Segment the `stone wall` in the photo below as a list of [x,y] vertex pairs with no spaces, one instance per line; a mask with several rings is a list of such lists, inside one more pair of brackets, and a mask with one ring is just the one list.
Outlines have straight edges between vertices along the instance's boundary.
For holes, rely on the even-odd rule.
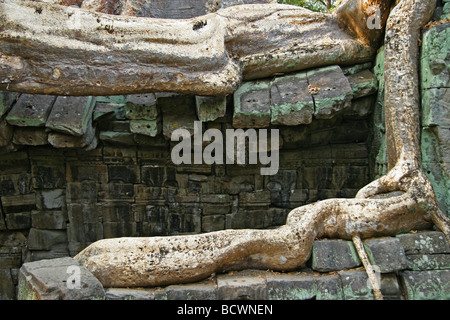
[[[68,259],[96,240],[113,237],[169,235],[206,232],[230,228],[270,228],[284,224],[287,213],[293,208],[319,200],[335,197],[353,197],[358,190],[386,170],[384,139],[383,94],[383,49],[374,63],[348,67],[334,66],[245,83],[232,96],[221,98],[178,95],[169,93],[100,97],[62,97],[31,95],[0,92],[0,299],[15,299],[19,279],[19,270],[22,264],[55,258]],[[422,131],[423,165],[432,182],[442,209],[448,213],[449,183],[448,159],[449,100],[446,91],[449,85],[448,22],[431,28],[424,33],[422,51]],[[260,165],[215,164],[211,165],[185,164],[175,165],[170,156],[175,143],[169,140],[174,129],[183,128],[193,132],[194,121],[202,121],[203,131],[216,128],[222,132],[232,128],[280,129],[279,169],[276,175],[260,175]],[[448,299],[449,288],[443,286],[439,294],[416,293],[407,291],[409,280],[430,283],[448,279],[448,250],[435,256],[409,257],[408,250],[403,246],[407,262],[393,272],[397,290],[392,296],[411,299],[431,297]],[[316,241],[310,266],[314,272],[325,272],[317,259],[318,248],[333,243],[333,252],[338,252],[342,246],[351,252],[353,264],[357,261],[349,243],[338,240]],[[418,259],[419,264],[435,259],[445,259],[420,271],[408,266],[408,259]],[[326,275],[332,281],[339,281],[342,290],[348,271],[339,271],[338,275]],[[263,293],[268,294],[269,283],[284,282],[265,277]],[[310,275],[295,274],[286,284],[307,281],[297,277]],[[363,270],[353,270],[352,275],[365,278]],[[446,6],[440,6],[435,15],[446,14]],[[308,293],[305,297],[319,297],[317,293]],[[360,298],[369,297],[368,288]],[[109,291],[110,299],[119,291]],[[343,269],[358,267],[344,264]],[[339,263],[336,258],[326,263]]]

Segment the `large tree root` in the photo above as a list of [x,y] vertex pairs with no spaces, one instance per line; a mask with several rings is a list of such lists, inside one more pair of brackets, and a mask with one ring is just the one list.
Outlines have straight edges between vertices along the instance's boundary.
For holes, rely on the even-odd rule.
[[289,213],[286,225],[271,230],[227,230],[195,235],[164,237],[107,239],[95,242],[76,256],[106,287],[141,286],[155,286],[196,281],[207,277],[213,273],[232,270],[240,270],[250,268],[283,271],[295,270],[308,260],[314,239],[323,237],[347,239],[351,239],[355,236],[363,238],[386,235],[393,235],[413,229],[430,228],[431,213],[435,208],[431,207],[428,197],[420,191],[422,185],[427,181],[421,171],[417,171],[412,175],[409,190],[398,195],[373,199],[329,199],[294,209]]
[[[234,93],[242,79],[264,78],[281,72],[288,72],[338,63],[342,65],[355,64],[373,60],[382,30],[369,30],[364,20],[368,14],[359,7],[339,10],[334,14],[317,13],[298,7],[277,4],[247,5],[226,8],[217,12],[190,19],[158,19],[124,16],[116,16],[43,2],[12,0],[0,0],[0,90],[6,90],[40,94],[75,95],[110,95],[169,91],[189,94],[222,96]],[[345,14],[352,10],[359,14],[356,20]],[[372,0],[371,3],[389,3],[391,0]],[[388,13],[388,5],[381,8],[383,16]],[[358,38],[349,31],[358,30]],[[362,3],[368,0],[358,0],[353,2]]]

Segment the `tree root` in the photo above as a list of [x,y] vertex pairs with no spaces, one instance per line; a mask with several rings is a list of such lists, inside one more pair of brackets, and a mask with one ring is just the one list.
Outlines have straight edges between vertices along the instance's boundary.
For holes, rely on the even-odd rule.
[[359,256],[365,268],[367,274],[372,286],[372,290],[374,295],[375,300],[383,300],[381,289],[381,285],[372,266],[366,253],[364,247],[362,240],[359,236],[354,236],[352,239]]

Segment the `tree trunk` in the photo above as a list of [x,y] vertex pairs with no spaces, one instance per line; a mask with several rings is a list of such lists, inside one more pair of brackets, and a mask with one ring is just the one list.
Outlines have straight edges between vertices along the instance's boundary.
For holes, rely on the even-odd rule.
[[333,64],[354,64],[373,60],[380,34],[374,34],[372,38],[362,40],[350,33],[347,24],[360,25],[359,29],[367,29],[364,20],[353,21],[339,12],[335,15],[314,12],[301,8],[276,4],[235,6],[196,18],[181,20],[143,18],[124,16],[115,16],[47,3],[30,1],[0,0],[0,90],[5,90],[41,94],[72,95],[107,95],[170,91],[189,94],[223,96],[234,92],[242,79],[262,78],[281,72],[288,72]]

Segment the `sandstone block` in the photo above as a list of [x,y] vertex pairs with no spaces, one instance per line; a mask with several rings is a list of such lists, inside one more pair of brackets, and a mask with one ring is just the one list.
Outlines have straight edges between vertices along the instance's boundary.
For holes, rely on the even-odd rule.
[[437,126],[450,127],[450,88],[431,88],[422,90],[422,114],[423,118],[422,123],[423,126]]
[[217,292],[215,283],[204,281],[203,282],[181,285],[172,285],[160,290],[155,291],[155,300],[217,300]]
[[24,127],[16,127],[14,130],[13,143],[19,145],[28,145],[33,146],[44,145],[48,144],[48,134],[44,128]]
[[161,126],[160,121],[156,119],[157,120],[130,120],[130,131],[133,133],[152,137],[156,137],[161,130]]
[[28,243],[29,249],[34,250],[51,250],[52,247],[59,244],[65,244],[67,241],[67,236],[66,231],[58,230],[47,230],[43,229],[31,228],[28,239]]
[[444,236],[442,232],[434,231],[423,231],[421,232],[404,234],[400,234],[396,236],[399,240],[404,249],[406,255],[417,254],[429,254],[450,253],[450,247]]
[[316,69],[307,72],[309,88],[313,95],[315,111],[314,112],[314,117],[318,119],[331,119],[336,113],[349,107],[352,99],[352,89],[348,80],[343,73],[339,66],[330,66],[328,67]]
[[158,107],[156,101],[156,96],[152,93],[147,94],[141,94],[127,95],[126,110],[126,118],[132,120],[154,120],[158,117],[159,113]]
[[22,126],[27,126],[36,127],[45,126],[48,117],[55,101],[57,97],[49,95],[22,94],[16,103],[7,115],[6,119],[11,125]]
[[129,132],[125,132],[105,131],[101,131],[99,137],[101,141],[113,144],[128,145],[134,145],[135,141],[134,140],[134,134]]
[[196,108],[198,119],[203,122],[213,121],[217,119],[225,116],[226,110],[226,97],[201,96],[196,96]]
[[217,276],[217,298],[220,300],[239,300],[243,299],[258,300],[267,300],[267,295],[266,280],[262,277],[249,276],[244,273],[221,275]]
[[338,240],[317,240],[313,242],[312,255],[312,269],[317,271],[324,272],[334,271],[358,267],[358,266],[362,265],[352,241]]
[[407,300],[446,300],[450,299],[450,270],[437,270],[435,271],[404,271],[400,273],[400,278]]
[[378,84],[377,80],[375,76],[370,70],[364,70],[349,76],[347,78],[349,82],[352,89],[353,100],[354,99],[370,95],[374,93],[378,90]]
[[344,300],[373,300],[373,295],[372,290],[370,286],[370,282],[365,271],[338,271],[342,284],[343,296]]
[[431,28],[423,33],[422,40],[421,61],[420,65],[421,85],[423,89],[438,88],[450,88],[450,70],[448,67],[450,63],[450,58],[448,55],[448,48],[450,45],[450,32],[449,23],[444,23]]
[[234,128],[262,128],[270,125],[271,117],[270,94],[270,83],[267,81],[259,81],[257,82],[245,82],[238,88],[234,94],[234,111],[232,123]]
[[418,271],[421,270],[450,270],[450,254],[413,254],[406,256],[407,262],[407,268],[410,270],[414,270]]
[[18,99],[19,95],[19,93],[4,91],[0,91],[0,117],[1,117],[9,111],[13,103]]
[[155,298],[153,289],[147,290],[140,289],[118,288],[105,288],[105,300],[154,300]]
[[314,110],[314,104],[313,99],[308,90],[308,85],[306,73],[300,73],[295,75],[282,77],[275,79],[271,84],[271,124],[288,125],[292,126],[294,125],[307,124],[311,123]]
[[9,124],[5,121],[0,121],[0,147],[5,147],[9,146],[13,137],[13,126]]
[[49,115],[46,123],[46,127],[53,130],[70,135],[77,136],[83,136],[88,132],[88,128],[92,122],[92,115],[96,100],[91,97],[58,96]]
[[396,271],[406,269],[407,263],[405,253],[400,241],[398,238],[390,237],[381,238],[369,239],[364,241],[364,246],[367,253],[372,264],[378,266],[381,273],[395,272]]
[[55,210],[51,211],[45,210],[47,211],[36,211],[31,211],[31,220],[32,222],[31,227],[39,229],[66,229],[66,222],[68,219],[67,213],[64,211],[57,211]]
[[77,300],[102,299],[105,295],[104,290],[101,284],[87,269],[72,258],[67,257],[58,259],[44,260],[26,263],[21,267],[19,277],[19,287],[18,300]]

